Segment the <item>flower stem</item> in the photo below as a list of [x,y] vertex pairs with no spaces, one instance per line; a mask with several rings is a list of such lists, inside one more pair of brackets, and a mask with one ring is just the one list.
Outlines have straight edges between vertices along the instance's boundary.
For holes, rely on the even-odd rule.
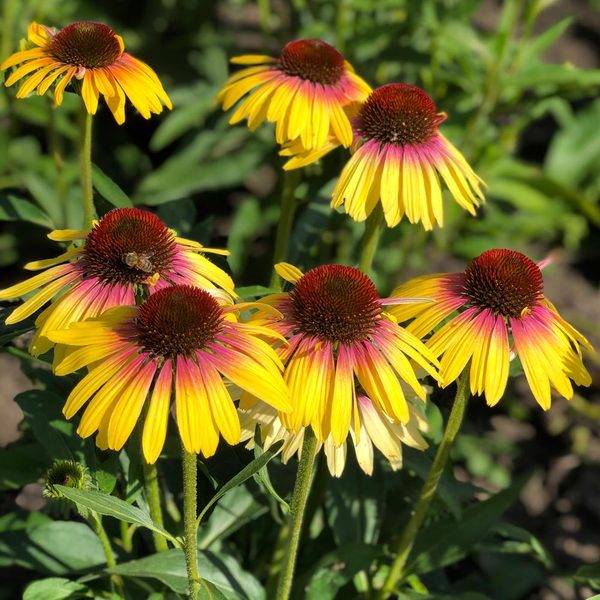
[[[281,213],[276,232],[275,245],[273,257],[273,264],[280,262],[286,258],[289,243],[289,239],[297,206],[295,195],[295,191],[299,180],[299,171],[293,170],[284,172],[283,180],[281,204]],[[279,277],[274,271],[270,283],[271,287],[276,287],[279,282]]]
[[184,549],[187,571],[189,596],[190,600],[197,600],[199,589],[199,579],[197,559],[197,529],[196,525],[197,509],[197,455],[194,453],[189,453],[183,447],[182,452],[183,482],[183,508],[184,530]]
[[[164,528],[164,523],[162,511],[157,468],[156,464],[148,464],[142,459],[145,487],[145,493],[149,508],[150,515],[153,521],[162,528]],[[167,540],[161,534],[153,532],[154,545],[157,552],[162,552],[168,550]]]
[[291,593],[295,566],[301,534],[303,519],[309,493],[311,488],[316,452],[317,441],[312,429],[306,427],[305,431],[301,457],[299,462],[288,521],[286,525],[289,529],[287,544],[287,551],[283,554],[276,595],[276,600],[288,600]]
[[85,105],[82,99],[81,133],[80,161],[83,208],[84,214],[84,226],[86,229],[91,228],[95,213],[93,198],[92,173],[92,163],[91,159],[92,145],[92,115],[88,113]]
[[458,380],[456,396],[448,420],[447,425],[433,462],[422,489],[421,494],[410,519],[402,533],[395,550],[396,556],[380,594],[379,598],[383,600],[393,593],[397,584],[406,576],[405,566],[420,528],[427,515],[430,506],[445,468],[452,446],[460,428],[470,394],[469,389],[469,373],[465,370]]
[[383,226],[383,211],[378,203],[366,220],[364,233],[361,240],[359,262],[359,269],[364,273],[368,275],[370,274],[374,256],[378,245]]
[[[96,534],[102,546],[105,555],[107,567],[110,568],[116,566],[116,562],[110,541],[102,524],[101,518],[93,511],[88,514],[87,520],[90,525]],[[125,592],[122,578],[118,575],[111,575],[111,581],[116,587],[122,597],[125,598]]]

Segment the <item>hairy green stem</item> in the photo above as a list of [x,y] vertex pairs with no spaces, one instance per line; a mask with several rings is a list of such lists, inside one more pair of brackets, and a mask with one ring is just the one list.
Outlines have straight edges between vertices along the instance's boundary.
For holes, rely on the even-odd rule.
[[[105,555],[107,567],[110,568],[116,566],[116,562],[110,541],[102,524],[101,518],[93,511],[88,514],[87,520],[99,539]],[[111,575],[111,581],[117,589],[121,597],[125,598],[124,584],[120,575]]]
[[363,273],[369,275],[372,265],[374,256],[377,249],[384,222],[383,211],[378,203],[366,220],[364,233],[360,245],[359,268]]
[[92,152],[92,115],[88,113],[85,104],[82,99],[81,132],[80,161],[81,177],[82,195],[84,218],[84,228],[91,228],[95,213],[93,198],[92,169],[92,162],[91,158]]
[[[159,487],[158,472],[156,464],[148,464],[142,459],[145,487],[145,493],[149,508],[150,515],[153,521],[162,528],[164,528],[164,524]],[[159,533],[153,532],[154,545],[157,552],[162,552],[168,550],[167,540]]]
[[[289,239],[297,206],[295,195],[296,188],[298,183],[300,174],[298,170],[293,170],[284,172],[283,180],[280,218],[277,227],[274,252],[273,257],[273,264],[277,264],[286,258],[289,243]],[[279,282],[279,277],[274,271],[270,283],[271,287],[276,287]]]
[[289,530],[287,542],[287,552],[283,554],[276,595],[276,600],[288,600],[292,590],[293,578],[301,535],[304,513],[307,503],[308,496],[311,488],[316,452],[317,441],[312,429],[306,427],[305,431],[301,457],[298,468],[287,525]]
[[419,530],[428,513],[430,505],[435,495],[438,485],[447,463],[450,452],[461,425],[470,393],[469,388],[469,372],[465,370],[458,380],[456,396],[448,420],[445,431],[422,489],[421,493],[411,517],[401,535],[395,549],[396,556],[380,594],[379,598],[383,600],[393,593],[397,584],[406,577],[405,567]]
[[197,600],[199,589],[199,579],[197,557],[197,528],[196,524],[197,510],[197,454],[189,453],[182,447],[183,487],[183,509],[184,531],[184,550],[186,562],[189,596],[190,600]]

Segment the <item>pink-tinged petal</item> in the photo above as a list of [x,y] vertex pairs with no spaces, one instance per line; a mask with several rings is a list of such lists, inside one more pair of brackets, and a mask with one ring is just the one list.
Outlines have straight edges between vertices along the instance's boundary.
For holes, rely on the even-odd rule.
[[136,349],[130,349],[101,363],[79,382],[77,384],[70,394],[63,409],[64,416],[69,419],[88,401],[99,388],[112,378],[117,376],[121,377],[121,373],[127,366],[129,362],[136,353]]
[[144,355],[137,355],[132,362],[120,369],[114,382],[106,383],[92,398],[82,416],[77,432],[83,438],[88,437],[98,430],[106,412],[111,410],[120,398],[126,397],[126,391],[129,390],[132,383],[139,374],[141,368],[148,356]]

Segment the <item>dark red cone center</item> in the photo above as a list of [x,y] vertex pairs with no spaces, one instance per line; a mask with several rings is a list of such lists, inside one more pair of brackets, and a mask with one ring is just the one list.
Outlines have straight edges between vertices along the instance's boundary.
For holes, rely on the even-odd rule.
[[111,66],[121,54],[121,47],[112,29],[102,23],[80,21],[73,23],[62,29],[54,36],[50,43],[49,50],[50,54],[59,61],[65,64],[88,68],[98,68]]
[[425,92],[416,86],[395,83],[391,83],[375,89],[361,107],[356,123],[358,133],[368,139],[372,139],[385,143],[401,146],[421,144],[427,142],[435,133],[443,118],[437,114],[435,104]]
[[288,75],[298,77],[316,83],[332,85],[338,82],[344,72],[344,58],[334,47],[318,39],[304,39],[290,42],[282,49],[278,62],[278,67]]
[[314,268],[306,273],[296,284],[290,295],[291,305],[291,318],[299,332],[331,342],[351,343],[364,340],[369,336],[382,311],[378,294],[372,281],[360,271],[352,267],[335,265],[327,265]]
[[175,251],[175,236],[158,217],[147,211],[135,208],[114,209],[103,216],[87,236],[82,261],[86,276],[95,276],[106,282],[135,284],[143,282],[156,273],[161,274],[169,270]]
[[471,305],[491,310],[494,314],[516,318],[521,316],[524,310],[533,306],[539,301],[542,295],[543,283],[541,272],[538,266],[526,256],[518,252],[504,249],[496,249],[486,251],[470,262],[465,271],[463,293],[470,301]]
[[206,291],[192,286],[179,285],[165,288],[151,295],[139,308],[136,324],[139,342],[147,351],[156,356],[168,357],[185,356],[204,348],[213,341],[222,328],[222,310],[216,300]]

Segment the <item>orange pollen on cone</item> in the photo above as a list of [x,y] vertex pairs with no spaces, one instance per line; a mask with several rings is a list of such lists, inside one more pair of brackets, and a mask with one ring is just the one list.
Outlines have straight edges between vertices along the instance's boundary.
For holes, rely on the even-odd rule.
[[48,51],[56,60],[64,64],[88,68],[98,68],[111,66],[121,54],[121,47],[112,29],[102,23],[80,21],[73,23],[62,29],[53,37],[49,44]]
[[217,301],[205,290],[184,284],[165,288],[151,295],[140,307],[135,323],[138,341],[143,348],[155,356],[168,357],[185,356],[202,349],[212,342],[222,329],[223,323],[223,312]]
[[521,316],[524,310],[533,306],[542,298],[543,281],[541,272],[537,265],[527,257],[519,252],[503,249],[496,249],[486,251],[470,262],[465,271],[465,276],[462,295],[469,299],[471,305],[491,310],[496,315],[517,318]]
[[401,146],[420,144],[426,142],[434,135],[443,119],[436,111],[436,106],[429,96],[422,90],[416,86],[396,83],[391,83],[375,89],[362,106],[357,119],[356,126],[358,133],[366,138]]
[[124,208],[113,210],[104,215],[87,236],[81,262],[86,276],[95,276],[105,282],[124,283],[134,284],[143,282],[151,275],[167,271],[171,266],[176,247],[175,236],[158,217],[151,213],[137,208]]
[[277,65],[280,70],[291,76],[295,76],[316,83],[331,85],[337,83],[343,75],[345,69],[343,56],[332,46],[318,39],[305,39],[289,42],[282,50]]
[[358,342],[367,339],[381,315],[382,309],[377,291],[371,280],[360,271],[352,267],[335,265],[327,265],[314,268],[306,273],[296,284],[294,290],[290,293],[291,307],[291,318],[298,331],[325,341],[348,343]]

